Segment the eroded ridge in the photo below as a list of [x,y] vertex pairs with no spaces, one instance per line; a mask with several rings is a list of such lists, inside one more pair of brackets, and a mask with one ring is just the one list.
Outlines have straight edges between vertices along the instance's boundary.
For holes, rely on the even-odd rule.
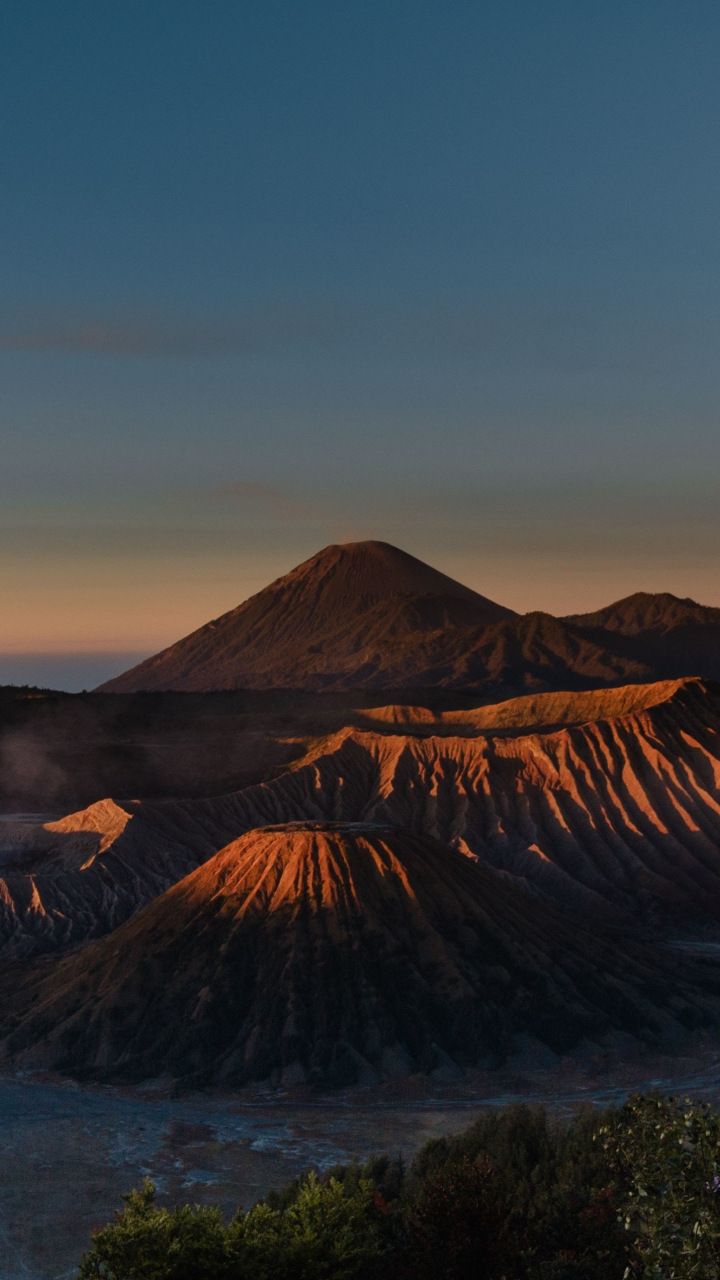
[[[103,934],[248,829],[291,821],[388,822],[434,838],[497,869],[519,876],[552,899],[574,907],[617,912],[642,922],[720,917],[720,700],[716,687],[693,680],[564,698],[565,713],[602,709],[603,717],[553,730],[509,734],[401,732],[385,724],[380,732],[351,727],[312,742],[298,764],[270,781],[215,799],[99,806],[37,830],[37,848],[23,845],[22,856],[5,862],[0,880],[0,930],[6,955],[65,946]],[[508,709],[496,713],[507,722]]]
[[713,1018],[717,998],[710,985],[691,981],[692,962],[660,957],[617,932],[583,937],[567,917],[508,879],[432,839],[381,823],[291,823],[250,830],[108,937],[51,964],[41,961],[4,977],[3,1052],[14,1065],[51,1068],[88,1078],[140,1080],[165,1074],[189,1083],[349,1083],[423,1071],[451,1078],[471,1065],[496,1066],[519,1051],[532,1057],[565,1054],[583,1044],[605,1049],[677,1037]]

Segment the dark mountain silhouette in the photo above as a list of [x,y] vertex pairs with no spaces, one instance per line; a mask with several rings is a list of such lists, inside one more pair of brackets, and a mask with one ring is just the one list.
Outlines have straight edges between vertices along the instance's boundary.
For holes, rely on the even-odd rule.
[[637,593],[592,614],[578,615],[564,620],[585,635],[590,642],[603,649],[613,649],[625,659],[642,664],[659,679],[692,672],[716,679],[720,678],[720,609],[701,605],[690,599],[681,599],[668,593],[653,594]]
[[109,690],[172,689],[198,690],[245,687],[337,687],[383,680],[392,665],[404,669],[408,640],[487,625],[513,615],[511,611],[488,600],[409,555],[382,542],[367,542],[329,546],[236,608],[102,687]]
[[102,687],[113,693],[149,690],[204,691],[238,689],[471,689],[490,700],[530,691],[589,688],[693,675],[720,679],[720,612],[668,595],[636,595],[596,613],[559,618],[540,612],[519,616],[384,542],[366,542],[329,546],[249,600]]
[[715,625],[720,627],[720,609],[704,606],[689,598],[680,598],[668,593],[654,593],[637,592],[593,613],[567,616],[564,621],[587,630],[613,631],[625,635],[642,635],[652,632],[666,633],[678,627],[689,626],[705,627]]
[[299,822],[253,830],[226,847],[114,933],[63,959],[5,974],[1,1021],[5,1055],[18,1065],[50,1067],[83,1077],[138,1080],[168,1074],[189,1083],[314,1082],[336,1085],[422,1071],[447,1075],[469,1065],[499,1065],[518,1048],[566,1053],[585,1038],[608,1045],[619,1035],[653,1041],[706,1021],[713,997],[691,991],[675,957],[659,955],[618,934],[578,933],[571,919],[489,868],[429,838],[383,824]]

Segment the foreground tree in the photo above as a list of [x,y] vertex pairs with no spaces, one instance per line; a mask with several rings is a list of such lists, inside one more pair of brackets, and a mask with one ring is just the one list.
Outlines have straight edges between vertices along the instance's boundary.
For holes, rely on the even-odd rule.
[[516,1273],[524,1242],[520,1224],[509,1219],[504,1195],[488,1158],[481,1155],[473,1160],[466,1156],[428,1174],[406,1216],[406,1237],[402,1273],[409,1280],[433,1280],[440,1275],[447,1280],[467,1280],[471,1276],[487,1280]]
[[186,1205],[168,1210],[157,1205],[155,1187],[148,1181],[125,1197],[125,1205],[114,1221],[94,1234],[91,1248],[82,1260],[78,1280],[373,1280],[380,1275],[387,1250],[383,1208],[372,1185],[363,1179],[348,1193],[335,1178],[323,1183],[313,1172],[300,1182],[294,1200],[282,1210],[261,1203],[246,1213],[239,1213],[226,1228],[217,1209]]
[[437,1280],[642,1280],[717,1280],[720,1276],[720,1116],[708,1107],[650,1095],[633,1098],[618,1112],[578,1114],[569,1124],[560,1124],[539,1108],[518,1107],[483,1114],[466,1132],[426,1144],[407,1171],[401,1159],[377,1158],[364,1166],[350,1165],[322,1178],[312,1173],[225,1224],[218,1210],[195,1206],[161,1207],[150,1182],[130,1194],[114,1220],[97,1232],[80,1268],[79,1280]]
[[155,1186],[147,1179],[141,1187],[124,1197],[125,1205],[112,1222],[94,1234],[92,1247],[82,1260],[78,1275],[80,1280],[197,1280],[201,1277],[223,1280],[230,1275],[224,1225],[219,1209],[185,1205],[170,1209],[157,1206]]
[[633,1263],[628,1273],[649,1280],[717,1280],[720,1273],[720,1116],[707,1105],[653,1095],[639,1095],[631,1098],[617,1116],[600,1130],[604,1148],[626,1190],[621,1208],[625,1227],[633,1238]]
[[262,1203],[238,1217],[228,1227],[227,1240],[232,1277],[252,1276],[254,1280],[372,1280],[381,1273],[387,1251],[388,1231],[382,1207],[371,1183],[363,1179],[348,1189],[335,1177],[324,1183],[313,1172],[299,1183],[295,1197],[285,1209],[276,1209]]

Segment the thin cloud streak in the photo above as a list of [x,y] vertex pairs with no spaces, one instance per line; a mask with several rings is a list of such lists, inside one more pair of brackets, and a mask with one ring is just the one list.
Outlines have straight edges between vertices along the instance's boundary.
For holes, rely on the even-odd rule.
[[272,486],[259,482],[238,480],[221,484],[203,492],[210,498],[225,502],[239,502],[250,501],[265,507],[278,516],[289,519],[318,519],[317,506],[313,506]]
[[384,299],[354,303],[345,301],[268,299],[238,306],[232,313],[213,317],[125,312],[66,315],[37,314],[0,322],[0,351],[51,355],[74,354],[117,358],[185,360],[370,349],[401,359],[418,355],[491,362],[492,367],[574,373],[601,371],[614,377],[637,374],[664,379],[667,363],[698,372],[715,366],[715,335],[699,335],[689,316],[674,320],[671,308],[659,306],[655,320],[639,319],[632,303],[593,296],[548,303],[533,297],[495,294],[467,303],[429,298],[394,302]]
[[248,308],[244,315],[207,321],[202,318],[174,319],[162,316],[133,316],[77,318],[37,318],[0,326],[0,350],[44,354],[81,354],[119,357],[189,359],[272,352],[277,350],[329,345],[350,335],[351,317],[330,305],[298,305],[272,302]]

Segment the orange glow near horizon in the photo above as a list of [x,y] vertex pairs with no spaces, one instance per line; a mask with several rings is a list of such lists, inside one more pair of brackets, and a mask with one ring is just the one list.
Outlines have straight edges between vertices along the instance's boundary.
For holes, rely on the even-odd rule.
[[[155,652],[237,605],[319,549],[311,544],[259,553],[187,556],[106,557],[95,559],[46,556],[32,563],[6,558],[0,565],[5,604],[0,649],[3,653],[94,653],[127,650]],[[569,556],[563,561],[531,550],[524,556],[499,552],[495,557],[440,550],[434,555],[424,546],[408,546],[404,548],[490,598],[521,612],[541,610],[559,615],[594,610],[635,591],[668,591],[680,596],[690,596],[707,605],[720,605],[717,576],[711,566],[691,566],[636,557],[621,564],[590,556],[582,563]]]

